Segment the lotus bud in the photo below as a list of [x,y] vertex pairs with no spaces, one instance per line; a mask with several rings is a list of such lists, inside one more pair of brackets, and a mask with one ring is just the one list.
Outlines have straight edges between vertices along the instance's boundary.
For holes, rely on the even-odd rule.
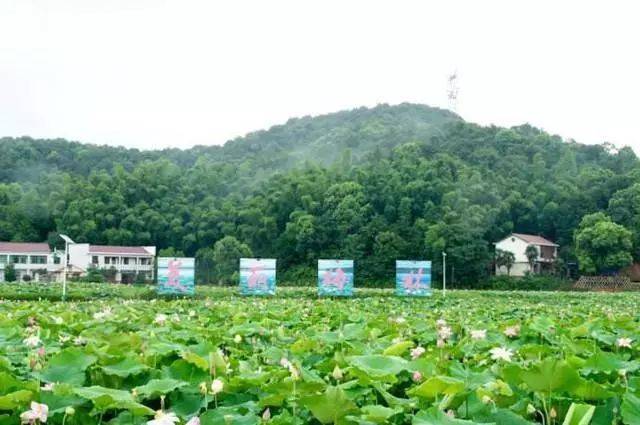
[[343,379],[343,375],[342,371],[338,365],[336,365],[332,373],[333,378],[338,381]]
[[65,410],[65,415],[69,416],[73,416],[75,413],[75,409],[71,406],[67,406]]
[[557,413],[554,407],[553,406],[549,413],[549,415],[551,418],[555,418],[557,417]]
[[484,395],[482,398],[482,403],[485,404],[489,404],[493,401],[491,397],[487,395]]
[[242,336],[237,334],[236,334],[234,338],[234,342],[237,344],[240,344],[242,341]]
[[199,389],[201,394],[206,395],[208,391],[206,382],[201,382],[199,385]]
[[268,422],[271,418],[270,408],[266,408],[262,415],[262,419],[264,422]]
[[536,409],[532,404],[528,404],[526,410],[526,411],[529,415],[533,415],[536,411]]

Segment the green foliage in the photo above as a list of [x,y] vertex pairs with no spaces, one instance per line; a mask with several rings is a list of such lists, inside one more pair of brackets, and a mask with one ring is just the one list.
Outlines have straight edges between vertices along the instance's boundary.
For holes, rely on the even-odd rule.
[[[49,406],[48,425],[147,424],[161,407],[177,415],[182,425],[195,416],[204,424],[294,424],[497,424],[524,425],[538,423],[571,425],[610,424],[636,425],[640,419],[640,370],[637,317],[640,301],[634,294],[534,292],[449,291],[445,300],[437,291],[433,297],[410,300],[394,297],[391,290],[363,289],[352,299],[318,299],[315,289],[279,289],[278,299],[238,297],[236,289],[199,285],[195,298],[146,301],[150,287],[101,284],[69,284],[71,304],[33,298],[33,284],[0,284],[0,423],[20,423],[19,415],[35,401]],[[212,379],[222,380],[222,392],[210,393]],[[631,338],[631,348],[618,342],[622,337]],[[70,406],[76,411],[72,417],[63,415]]]
[[475,287],[479,289],[506,290],[548,291],[559,290],[570,290],[572,283],[554,276],[532,274],[528,274],[523,277],[513,277],[504,275],[494,276],[482,282],[478,283]]
[[232,236],[227,236],[216,242],[213,249],[213,262],[215,265],[215,278],[218,283],[237,283],[237,273],[240,258],[252,257],[253,253],[247,244],[242,243]]
[[497,267],[502,267],[506,268],[507,272],[507,277],[510,273],[510,271],[515,262],[515,255],[513,252],[499,249],[496,249],[495,258],[495,262]]
[[96,283],[100,283],[105,281],[105,277],[102,271],[95,267],[90,267],[87,269],[87,273],[84,279],[85,281],[90,282]]
[[4,270],[4,280],[7,282],[14,282],[18,279],[17,278],[15,267],[15,266],[11,263],[5,265]]
[[601,213],[584,216],[575,234],[576,252],[582,272],[592,274],[618,270],[629,265],[633,260],[632,253],[633,241],[632,243],[633,234],[623,226],[615,223],[607,216]]
[[535,271],[534,270],[534,267],[539,255],[538,250],[535,245],[527,245],[527,246],[524,253],[528,260],[531,272]]
[[160,255],[197,257],[197,282],[233,282],[232,269],[217,270],[213,251],[215,243],[229,236],[247,245],[256,256],[278,258],[282,270],[313,270],[317,258],[351,258],[358,264],[358,280],[363,284],[391,284],[395,258],[433,260],[433,281],[441,280],[440,257],[444,249],[457,286],[471,286],[489,276],[494,254],[491,244],[513,231],[543,235],[559,243],[564,260],[575,262],[574,232],[584,214],[607,211],[617,222],[633,230],[633,256],[640,260],[639,211],[640,164],[630,149],[613,150],[610,146],[572,144],[527,125],[508,129],[468,124],[450,112],[419,105],[404,104],[395,106],[386,105],[298,119],[230,141],[223,146],[199,146],[186,150],[147,151],[80,144],[63,140],[0,139],[0,240],[43,241],[57,232],[71,234],[76,241],[99,244],[156,245]]

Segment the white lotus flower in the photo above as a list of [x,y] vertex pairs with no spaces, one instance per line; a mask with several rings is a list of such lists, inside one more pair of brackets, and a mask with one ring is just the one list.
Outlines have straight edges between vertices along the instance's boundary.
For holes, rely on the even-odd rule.
[[30,410],[23,412],[20,416],[22,424],[32,424],[39,420],[42,424],[47,422],[49,408],[46,404],[42,404],[32,401],[30,405]]
[[513,355],[514,354],[512,350],[507,348],[499,347],[495,347],[490,350],[492,360],[502,360],[508,362],[510,362]]
[[224,385],[223,381],[219,379],[214,379],[211,384],[211,391],[213,395],[217,394],[223,391]]
[[179,423],[180,419],[172,412],[164,412],[161,410],[157,410],[156,414],[154,419],[147,422],[147,425],[173,425]]
[[446,320],[444,319],[439,319],[436,321],[436,325],[439,327],[446,326],[447,324]]
[[446,326],[442,326],[438,331],[438,334],[439,338],[445,340],[451,337],[452,335],[452,331],[450,327]]
[[487,330],[471,330],[470,335],[471,333],[471,338],[474,340],[484,340],[486,337]]
[[285,368],[289,368],[291,364],[289,360],[288,359],[283,357],[280,361],[280,365]]
[[58,316],[53,316],[55,317],[52,317],[53,322],[57,325],[62,325],[64,322],[63,318]]
[[47,383],[41,387],[41,391],[53,391],[54,387],[54,384],[52,383]]
[[41,344],[41,340],[38,335],[33,335],[24,339],[23,342],[26,346],[34,348]]
[[188,425],[199,425],[201,424],[200,419],[196,416],[192,418],[185,424]]
[[617,346],[623,348],[631,348],[632,342],[633,340],[630,338],[626,337],[622,337],[617,339]]
[[237,345],[238,344],[242,342],[242,336],[238,334],[237,333],[234,337],[234,341]]
[[154,323],[161,325],[162,325],[166,322],[167,318],[167,315],[162,313],[158,313],[155,318],[154,321]]

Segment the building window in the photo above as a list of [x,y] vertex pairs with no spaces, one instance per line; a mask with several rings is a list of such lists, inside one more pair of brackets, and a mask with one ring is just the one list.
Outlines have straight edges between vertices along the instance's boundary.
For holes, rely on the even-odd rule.
[[108,265],[109,263],[110,265],[110,257],[105,257],[104,259],[104,263]]
[[140,258],[140,265],[150,265],[150,259],[148,258]]
[[92,256],[92,264],[96,265],[100,263],[99,262],[98,256]]
[[5,255],[0,255],[0,264],[6,264],[7,262],[7,256]]
[[11,255],[10,258],[10,263],[15,264],[27,264],[27,256],[21,255]]
[[128,265],[129,263],[129,259],[128,257],[124,257],[123,259],[123,263],[124,265]]
[[54,264],[58,265],[61,264],[61,257],[60,257],[56,255],[56,256],[53,257],[53,260]]
[[45,256],[31,256],[30,259],[30,264],[46,264],[47,262],[47,257]]

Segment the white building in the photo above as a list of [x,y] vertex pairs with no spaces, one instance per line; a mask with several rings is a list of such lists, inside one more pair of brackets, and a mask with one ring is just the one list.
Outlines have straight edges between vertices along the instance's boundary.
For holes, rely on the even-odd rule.
[[[543,270],[550,268],[557,258],[557,253],[558,245],[540,236],[515,233],[513,233],[495,244],[496,250],[508,251],[514,254],[515,258],[515,262],[512,267],[509,274],[512,276],[523,276],[528,272],[532,271],[527,257],[525,253],[526,249],[530,245],[534,246],[538,252],[538,257],[534,266],[533,273],[539,273]],[[506,275],[508,272],[505,266],[500,267],[496,266],[496,275]]]
[[92,245],[83,243],[69,245],[69,265],[71,270],[78,270],[79,273],[85,274],[89,268],[94,268],[113,272],[113,279],[117,282],[132,283],[140,272],[146,279],[150,281],[154,279],[155,260],[156,251],[156,247],[145,247]]
[[43,281],[56,280],[61,269],[62,255],[51,251],[48,243],[4,242],[0,242],[0,282],[5,281],[5,269],[8,264],[13,264],[16,272],[16,281]]

